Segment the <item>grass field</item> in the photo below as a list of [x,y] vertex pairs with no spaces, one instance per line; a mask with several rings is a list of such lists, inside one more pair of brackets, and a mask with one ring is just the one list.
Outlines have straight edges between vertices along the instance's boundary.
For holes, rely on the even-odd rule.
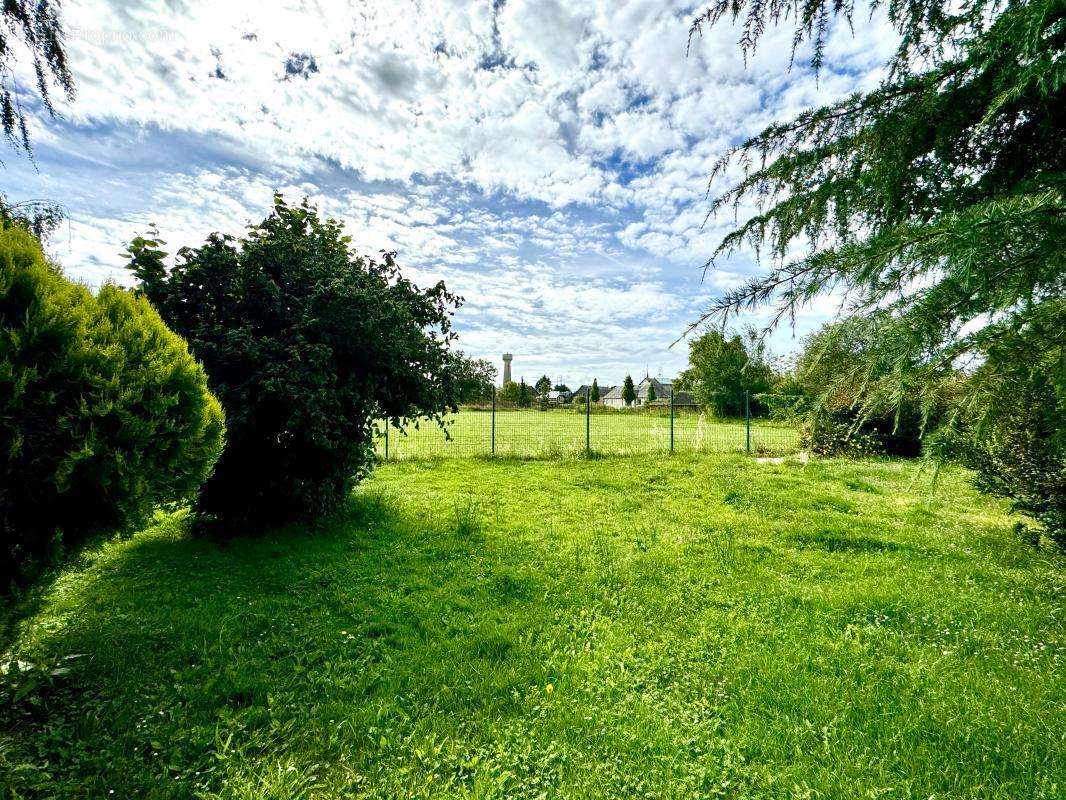
[[949,470],[933,492],[911,464],[887,461],[765,464],[739,456],[678,455],[671,458],[550,461],[410,461],[383,465],[334,521],[312,532],[295,529],[218,543],[187,538],[179,516],[92,553],[54,582],[12,646],[25,671],[0,678],[0,796],[71,798],[734,798],[1062,798],[1065,791],[1062,559],[1019,543],[1000,504],[974,493],[962,473]]
[[[495,454],[503,456],[529,458],[559,457],[584,453],[586,448],[586,417],[570,409],[534,410],[498,410],[495,420]],[[406,428],[405,433],[393,428],[389,432],[388,454],[391,459],[490,455],[493,451],[493,420],[491,411],[465,409],[446,418],[448,437],[433,423]],[[671,422],[668,415],[654,415],[642,412],[593,413],[588,421],[590,449],[596,453],[610,455],[666,453],[671,450]],[[673,447],[676,452],[742,452],[748,447],[747,430],[743,419],[716,419],[703,414],[677,411],[673,424]],[[753,418],[750,430],[752,452],[782,454],[794,452],[799,448],[799,433],[794,427]],[[383,458],[386,450],[384,436],[379,436],[376,449]]]

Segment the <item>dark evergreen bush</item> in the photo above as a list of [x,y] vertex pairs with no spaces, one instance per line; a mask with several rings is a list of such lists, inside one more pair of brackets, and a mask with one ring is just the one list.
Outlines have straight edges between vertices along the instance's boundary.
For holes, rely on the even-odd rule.
[[193,498],[221,450],[223,423],[220,406],[207,389],[205,375],[180,338],[169,331],[147,301],[115,287],[106,287],[95,297],[84,287],[68,281],[46,262],[36,238],[14,223],[0,231],[0,532],[3,560],[0,577],[4,585],[31,577],[33,573],[71,551],[94,532],[125,529],[142,522],[156,505]]
[[876,330],[867,319],[854,317],[826,325],[806,339],[797,367],[797,381],[810,399],[804,415],[804,441],[813,451],[827,454],[875,451],[883,454],[910,457],[922,455],[923,435],[939,426],[945,412],[945,394],[923,394],[906,382],[890,392],[887,387],[896,387],[901,380],[897,364],[887,359],[868,366],[867,353],[873,345],[871,339]]
[[1057,394],[1051,375],[1056,365],[1051,364],[1042,370],[1039,366],[1027,375],[1020,375],[996,394],[996,413],[966,431],[963,438],[962,458],[976,472],[975,483],[981,491],[1011,499],[1014,509],[1030,516],[1042,526],[1049,536],[1061,546],[1066,546],[1066,445],[1060,432],[1061,421],[1066,412]]
[[273,213],[239,240],[213,233],[202,247],[180,251],[177,265],[168,274],[163,265],[164,255],[155,239],[137,238],[130,247],[131,268],[167,323],[184,336],[207,368],[210,384],[227,411],[227,446],[198,503],[206,521],[266,524],[321,515],[336,506],[372,467],[374,420],[386,417],[399,426],[416,417],[440,418],[455,407],[458,390],[455,358],[449,349],[451,309],[460,302],[440,283],[425,291],[401,276],[391,253],[381,263],[352,254],[339,222],[321,218],[308,202],[292,208],[276,195]]

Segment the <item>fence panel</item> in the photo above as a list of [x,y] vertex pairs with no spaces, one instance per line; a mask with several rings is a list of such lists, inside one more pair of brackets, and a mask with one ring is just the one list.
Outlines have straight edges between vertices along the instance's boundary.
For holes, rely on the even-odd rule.
[[588,451],[605,455],[638,455],[677,452],[746,452],[779,455],[799,450],[799,434],[796,426],[762,417],[723,418],[697,409],[664,405],[653,408],[616,410],[595,406],[589,412],[584,404],[545,408],[524,408],[495,404],[486,407],[464,408],[446,418],[443,431],[435,422],[424,420],[400,430],[390,425],[386,436],[384,426],[379,424],[375,445],[379,457],[391,459],[491,456],[530,458],[551,458],[579,456]]

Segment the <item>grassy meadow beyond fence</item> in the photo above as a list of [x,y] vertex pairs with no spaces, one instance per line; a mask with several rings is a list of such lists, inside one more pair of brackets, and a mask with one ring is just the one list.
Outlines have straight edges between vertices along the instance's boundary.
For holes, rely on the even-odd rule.
[[676,452],[751,452],[779,454],[794,452],[799,449],[799,432],[794,426],[759,418],[750,419],[750,425],[742,418],[719,418],[703,412],[676,409],[672,420],[668,409],[649,411],[596,409],[587,417],[580,408],[543,409],[465,408],[447,417],[444,430],[429,420],[400,429],[390,427],[386,441],[384,427],[380,428],[376,446],[379,457],[393,459],[496,455],[510,457],[531,458],[579,455],[587,450],[604,455],[649,454]]

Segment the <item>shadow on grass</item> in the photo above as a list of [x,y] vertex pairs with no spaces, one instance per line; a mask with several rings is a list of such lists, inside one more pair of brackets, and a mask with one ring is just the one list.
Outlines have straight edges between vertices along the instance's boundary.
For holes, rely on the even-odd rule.
[[883,553],[899,551],[904,548],[895,542],[864,535],[845,535],[823,531],[818,533],[808,534],[798,534],[791,537],[800,549],[819,549],[832,553]]
[[[36,617],[18,645],[37,661],[59,664],[66,654],[81,654],[63,680],[43,683],[12,703],[16,688],[0,680],[0,739],[8,740],[0,759],[0,783],[4,782],[5,764],[52,764],[51,778],[66,796],[106,796],[107,785],[122,785],[134,796],[189,797],[175,788],[159,795],[150,787],[161,778],[156,752],[169,760],[162,773],[205,776],[200,790],[218,789],[221,758],[256,759],[266,746],[281,753],[289,725],[307,738],[301,758],[321,764],[336,758],[337,737],[314,738],[321,725],[345,715],[357,731],[369,727],[377,707],[402,695],[411,706],[461,708],[490,705],[500,714],[516,701],[514,689],[540,680],[541,664],[526,651],[523,637],[531,625],[528,598],[540,594],[538,578],[518,563],[487,576],[472,555],[498,546],[456,530],[469,520],[393,502],[388,496],[363,489],[329,519],[310,529],[296,525],[215,540],[193,537],[174,519],[89,554],[86,569],[66,574],[38,599]],[[44,789],[44,773],[20,772],[19,789],[29,796]],[[252,749],[241,758],[237,741]],[[239,737],[226,745],[226,730]],[[440,686],[452,687],[442,698]]]

